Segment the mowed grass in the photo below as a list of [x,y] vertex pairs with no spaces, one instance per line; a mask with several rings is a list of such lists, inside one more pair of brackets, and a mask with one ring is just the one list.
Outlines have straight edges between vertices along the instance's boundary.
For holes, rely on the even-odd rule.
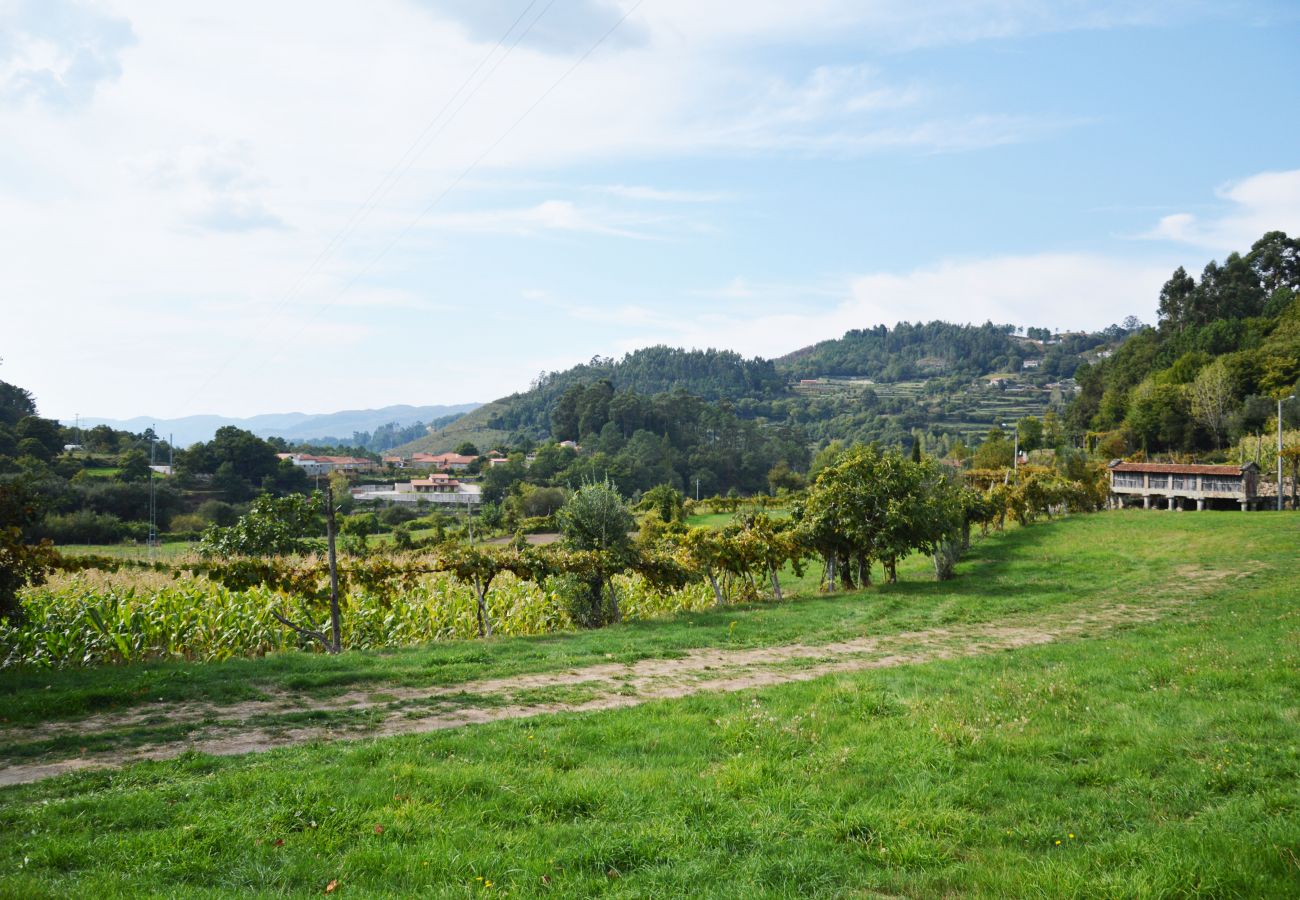
[[[1139,571],[1154,581],[1207,566],[1250,574],[1221,581],[1175,615],[1099,637],[991,655],[835,676],[754,691],[657,702],[621,711],[519,720],[426,735],[304,747],[235,758],[186,757],[0,791],[0,897],[320,894],[334,881],[337,896],[1018,896],[1287,897],[1300,893],[1300,591],[1292,572],[1299,519],[1269,515],[1128,513],[1073,519],[1012,533],[988,543],[962,573],[992,607],[1034,609],[1040,595],[1065,590],[1084,602],[1120,591],[1134,606],[1144,603]],[[959,599],[919,583],[848,597],[748,612],[808,611],[810,641],[838,630],[850,605],[891,601],[975,616]],[[652,622],[620,635],[632,647],[668,625]],[[519,643],[482,644],[486,670]]]

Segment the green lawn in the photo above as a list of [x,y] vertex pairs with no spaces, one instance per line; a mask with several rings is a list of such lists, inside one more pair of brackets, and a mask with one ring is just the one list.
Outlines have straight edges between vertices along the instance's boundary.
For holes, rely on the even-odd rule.
[[333,880],[339,896],[944,896],[1296,896],[1300,885],[1300,588],[1293,574],[1300,518],[1265,515],[1131,513],[1074,518],[1007,533],[980,545],[952,584],[925,582],[918,561],[903,584],[854,595],[754,606],[579,635],[446,645],[406,653],[292,656],[205,666],[162,666],[35,675],[0,674],[6,709],[36,716],[42,695],[56,712],[128,703],[130,691],[210,697],[220,682],[323,685],[373,676],[414,683],[563,668],[613,655],[670,655],[692,646],[814,642],[1122,601],[1135,607],[1188,600],[1177,614],[1088,638],[981,656],[840,675],[759,690],[657,702],[619,711],[548,716],[430,734],[339,744],[320,743],[244,757],[190,757],[72,776],[0,792],[0,897],[321,894]]
[[[691,515],[686,518],[686,524],[695,527],[704,527],[719,529],[735,521],[738,515],[742,515],[744,511],[740,513],[702,513]],[[763,510],[771,519],[778,520],[790,518],[790,510],[782,508]]]
[[194,553],[197,547],[197,542],[183,541],[164,542],[151,549],[143,543],[126,543],[93,545],[87,544],[58,545],[59,552],[70,556],[81,555],[95,555],[115,558],[148,560],[153,559],[163,560],[172,559]]

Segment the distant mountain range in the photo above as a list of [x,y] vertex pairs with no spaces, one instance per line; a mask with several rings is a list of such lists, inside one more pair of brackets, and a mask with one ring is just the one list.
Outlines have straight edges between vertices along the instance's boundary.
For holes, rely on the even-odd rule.
[[[176,446],[185,447],[197,442],[210,440],[218,428],[231,425],[250,431],[264,438],[280,437],[290,442],[303,442],[328,438],[350,439],[355,432],[371,432],[392,422],[404,427],[418,422],[429,423],[446,416],[469,412],[479,407],[479,403],[422,406],[396,405],[376,409],[348,410],[325,414],[284,413],[259,415],[247,418],[235,418],[213,415],[195,415],[172,419],[158,419],[142,416],[125,420],[90,418],[82,418],[79,423],[83,429],[105,424],[113,428],[138,433],[150,427],[162,438],[172,435]],[[64,421],[65,426],[74,425],[72,421]]]

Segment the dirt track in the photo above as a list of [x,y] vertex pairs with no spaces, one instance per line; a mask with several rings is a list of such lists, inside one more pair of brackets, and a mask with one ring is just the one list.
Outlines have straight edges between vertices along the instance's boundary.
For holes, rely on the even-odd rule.
[[[1119,626],[1152,621],[1198,597],[1206,587],[1225,578],[1224,572],[1183,572],[1185,590],[1137,605],[1115,601],[1084,608],[1076,606],[1032,618],[939,628],[818,645],[793,644],[753,649],[704,648],[676,658],[642,660],[632,664],[607,664],[422,689],[379,685],[322,701],[287,694],[262,701],[223,706],[188,704],[112,716],[102,715],[26,729],[0,729],[0,741],[27,742],[69,735],[121,733],[164,717],[167,724],[194,723],[197,729],[187,739],[140,745],[132,749],[0,767],[0,786],[25,783],[80,769],[119,766],[138,760],[171,758],[189,750],[227,756],[320,740],[370,738],[423,732],[546,714],[607,710],[706,692],[728,692],[806,680],[826,675],[1013,650],[1023,647],[1102,635]],[[275,717],[314,711],[368,713],[364,725],[296,727],[274,725]],[[271,725],[254,725],[248,721],[254,718]]]

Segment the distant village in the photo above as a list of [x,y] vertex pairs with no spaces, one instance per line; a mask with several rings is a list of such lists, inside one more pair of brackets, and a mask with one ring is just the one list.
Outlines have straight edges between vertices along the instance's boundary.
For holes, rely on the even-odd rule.
[[[509,458],[498,451],[491,451],[483,457],[449,452],[439,454],[415,453],[409,456],[384,455],[380,462],[362,457],[323,455],[290,452],[277,454],[278,458],[301,468],[310,477],[327,476],[336,472],[360,475],[386,473],[395,470],[422,470],[429,474],[402,481],[375,483],[357,483],[349,489],[354,500],[399,504],[416,503],[472,507],[482,502],[482,487],[475,482],[455,477],[456,473],[467,473],[476,463],[489,467],[509,463]],[[577,451],[581,449],[575,441],[562,441],[559,445]],[[525,457],[525,465],[532,463],[533,456]]]

